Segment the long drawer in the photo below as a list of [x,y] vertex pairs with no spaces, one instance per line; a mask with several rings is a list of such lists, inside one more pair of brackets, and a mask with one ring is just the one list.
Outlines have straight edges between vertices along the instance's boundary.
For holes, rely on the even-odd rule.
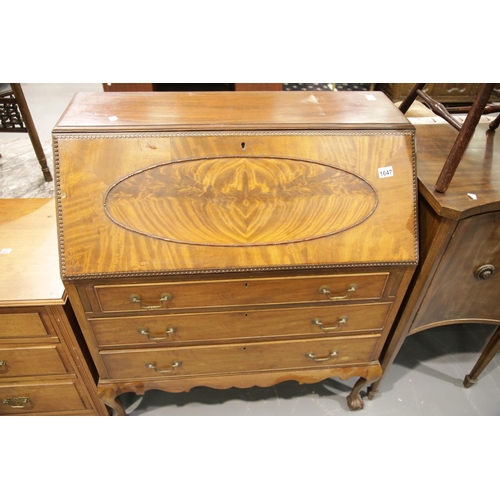
[[94,288],[97,298],[98,310],[105,312],[114,312],[193,308],[224,307],[297,303],[332,302],[343,300],[356,300],[377,299],[382,298],[389,273],[368,273],[365,274],[337,275],[314,277],[226,280],[191,282],[178,282],[157,284],[109,285],[99,285]]
[[0,415],[8,415],[37,414],[57,412],[62,411],[67,412],[84,410],[91,407],[83,400],[76,386],[76,382],[72,380],[47,383],[41,383],[37,384],[31,383],[24,384],[22,383],[0,384]]
[[42,375],[64,375],[70,373],[67,369],[63,361],[57,345],[41,345],[43,346],[19,347],[4,347],[0,348],[0,380],[9,377],[37,376]]
[[264,337],[287,336],[310,334],[315,335],[322,334],[327,335],[379,330],[383,327],[392,303],[375,303],[371,304],[348,304],[276,309],[248,310],[243,311],[165,315],[159,316],[135,316],[122,318],[89,319],[99,347],[106,347],[142,345],[175,345],[180,343],[260,339]]
[[205,346],[170,348],[118,350],[101,351],[101,355],[111,379],[148,379],[160,377],[175,377],[217,374],[246,373],[259,371],[301,369],[357,364],[369,362],[380,338],[378,334],[350,337],[340,337],[317,339],[233,344],[216,346]]

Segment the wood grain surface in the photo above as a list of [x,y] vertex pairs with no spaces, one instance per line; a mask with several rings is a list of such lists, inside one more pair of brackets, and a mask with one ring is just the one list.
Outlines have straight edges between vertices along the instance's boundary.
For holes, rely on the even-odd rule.
[[[93,319],[89,320],[99,347],[133,346],[138,345],[162,346],[241,340],[256,340],[275,337],[305,336],[310,337],[321,335],[328,336],[353,332],[372,332],[381,330],[384,325],[391,303],[386,302],[370,304],[347,304],[326,307],[322,306],[279,309],[256,309],[241,311],[176,314],[149,317],[139,316]],[[312,321],[319,319],[324,330]],[[340,322],[340,318],[345,318],[345,322]]]
[[[170,348],[113,350],[102,351],[102,358],[112,379],[123,379],[140,377],[144,379],[210,374],[255,372],[292,369],[319,368],[328,366],[347,365],[372,361],[372,355],[379,339],[379,335],[364,335],[350,338],[341,337],[317,339],[231,344],[226,344],[219,346],[205,346]],[[148,367],[148,363],[155,363],[158,370],[169,370],[174,362],[180,362],[179,366],[167,374],[159,373],[153,368]],[[333,350],[336,354],[330,355]]]
[[340,127],[354,129],[366,128],[381,129],[412,129],[407,119],[382,92],[292,92],[259,91],[253,92],[122,92],[80,93],[75,96],[67,110],[56,125],[55,131],[103,131],[112,128],[123,131],[208,130],[336,129]]
[[[479,123],[477,128],[464,154],[446,194],[435,191],[434,186],[453,144],[457,136],[457,132],[448,124],[417,125],[418,157],[418,174],[420,194],[424,197],[438,215],[455,220],[465,218],[476,214],[494,210],[500,210],[500,170],[494,166],[500,154],[500,133],[489,130],[488,123]],[[469,193],[477,196],[476,201],[470,197]]]
[[104,199],[107,214],[113,221],[127,229],[146,236],[179,243],[221,246],[251,246],[290,243],[319,238],[343,231],[363,222],[375,211],[378,199],[374,189],[363,179],[348,172],[316,163],[285,158],[230,157],[190,160],[159,165],[138,172],[118,181],[107,192]]
[[[500,212],[492,212],[467,218],[459,222],[434,275],[411,328],[411,333],[434,326],[456,322],[500,323],[500,311],[497,305],[500,288]],[[494,273],[487,279],[479,279],[475,277],[476,270],[485,265],[494,266]]]
[[55,199],[0,199],[0,206],[0,266],[0,306],[5,307],[10,305],[63,304],[65,300],[64,288],[60,276],[57,243],[57,233]]
[[[66,278],[110,274],[178,273],[190,270],[238,270],[362,264],[413,263],[417,260],[413,152],[412,134],[408,132],[387,134],[367,131],[350,133],[286,134],[168,134],[56,135],[56,167],[60,189],[60,237],[63,256],[63,273]],[[379,178],[378,168],[393,166],[394,176]],[[116,222],[107,216],[107,205]],[[243,246],[206,246],[216,244]]]

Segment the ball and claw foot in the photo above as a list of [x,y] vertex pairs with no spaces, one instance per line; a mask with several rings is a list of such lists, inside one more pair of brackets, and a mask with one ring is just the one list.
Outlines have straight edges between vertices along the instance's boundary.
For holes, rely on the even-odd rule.
[[347,400],[348,406],[351,411],[358,411],[363,409],[364,408],[364,404],[360,395],[359,394],[355,396],[350,395],[346,398]]
[[356,411],[360,410],[364,408],[364,404],[360,395],[360,391],[380,379],[382,375],[382,368],[378,364],[369,368],[366,377],[360,377],[354,386],[351,392],[347,397],[347,401],[350,411]]

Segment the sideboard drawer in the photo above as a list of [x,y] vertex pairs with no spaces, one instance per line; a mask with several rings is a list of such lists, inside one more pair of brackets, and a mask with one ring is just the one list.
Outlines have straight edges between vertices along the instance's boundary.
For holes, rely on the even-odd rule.
[[9,384],[0,384],[0,415],[14,415],[51,413],[65,411],[63,412],[80,411],[89,408],[85,403],[76,386],[75,381],[60,381],[56,382],[41,384],[25,384],[21,383]]
[[205,282],[195,282],[110,286],[94,286],[100,309],[105,312],[167,310],[190,308],[226,307],[265,304],[327,302],[346,300],[378,299],[382,297],[389,273],[369,273],[312,277],[239,280],[225,280]]
[[380,335],[367,335],[348,338],[342,337],[305,340],[265,342],[210,346],[146,349],[137,349],[125,351],[102,351],[101,355],[111,379],[125,379],[139,377],[146,379],[160,377],[175,377],[217,374],[225,374],[275,370],[299,369],[346,365],[369,362],[380,338]]
[[47,339],[50,337],[58,338],[54,335],[49,333],[46,329],[42,321],[39,313],[35,311],[36,312],[12,313],[0,313],[0,341],[5,340],[10,342],[23,339],[30,339],[34,340]]
[[19,347],[2,347],[0,350],[0,379],[11,377],[17,377],[39,375],[64,375],[71,373],[67,370],[59,352],[58,346],[54,345],[49,345],[45,346]]
[[187,343],[259,339],[264,337],[287,336],[311,334],[316,336],[320,334],[329,335],[365,331],[377,331],[383,328],[391,303],[382,302],[370,304],[346,304],[291,308],[186,314],[173,314],[157,316],[135,316],[122,318],[89,319],[99,347],[106,347],[144,345],[173,345]]

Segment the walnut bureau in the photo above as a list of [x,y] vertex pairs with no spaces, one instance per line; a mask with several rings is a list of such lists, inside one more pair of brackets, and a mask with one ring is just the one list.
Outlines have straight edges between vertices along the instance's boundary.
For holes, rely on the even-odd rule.
[[382,92],[281,92],[157,93],[77,93],[52,132],[56,173],[61,274],[99,374],[98,392],[103,402],[119,414],[125,414],[118,396],[126,391],[141,394],[152,388],[179,393],[200,385],[215,388],[269,386],[289,379],[308,384],[332,377],[359,377],[347,399],[350,409],[362,409],[361,389],[382,376],[379,356],[418,260],[414,128]]
[[0,415],[108,415],[107,409],[97,396],[96,386],[97,374],[89,366],[88,361],[92,363],[79,329],[60,278],[58,256],[55,199],[2,199],[0,203],[0,270],[2,277],[0,284]]

